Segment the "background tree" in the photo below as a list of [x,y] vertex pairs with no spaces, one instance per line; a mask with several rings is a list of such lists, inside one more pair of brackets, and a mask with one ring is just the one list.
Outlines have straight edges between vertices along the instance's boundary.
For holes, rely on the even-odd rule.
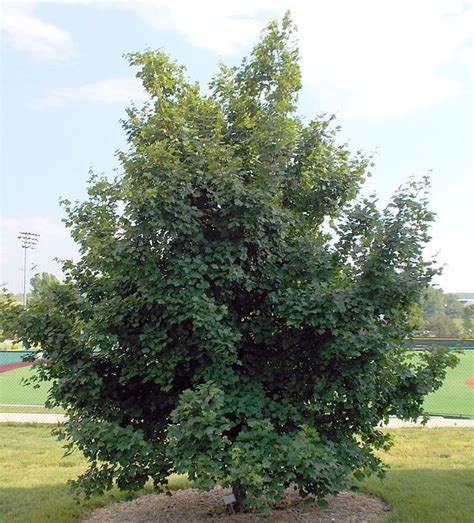
[[445,311],[446,315],[452,318],[456,317],[460,318],[463,314],[463,306],[460,302],[457,294],[448,293],[444,295],[445,303]]
[[30,286],[31,290],[28,298],[30,302],[34,302],[43,299],[47,300],[49,295],[55,287],[57,287],[60,283],[57,277],[50,273],[46,272],[42,272],[34,275],[30,280]]
[[462,313],[463,312],[462,316],[463,320],[463,328],[465,336],[469,336],[472,332],[473,328],[472,318],[474,317],[474,305],[468,305],[470,306],[465,306],[464,305]]
[[120,154],[124,174],[112,181],[92,175],[85,203],[64,202],[68,224],[83,256],[77,263],[66,262],[67,279],[44,301],[33,304],[25,311],[12,305],[3,317],[16,326],[19,338],[41,345],[49,364],[40,367],[40,378],[52,379],[51,404],[65,407],[69,416],[63,436],[87,456],[91,466],[75,485],[88,495],[112,487],[135,490],[151,478],[158,488],[171,472],[186,472],[199,488],[208,489],[217,484],[234,489],[237,511],[247,504],[262,506],[280,497],[287,486],[294,485],[304,494],[322,498],[348,486],[353,478],[384,470],[375,450],[387,447],[390,438],[376,427],[391,414],[408,419],[421,415],[424,395],[440,386],[447,365],[456,359],[438,350],[412,363],[398,347],[412,327],[411,314],[436,270],[421,257],[433,216],[428,210],[425,183],[412,181],[396,193],[387,208],[380,212],[373,197],[354,202],[371,161],[337,142],[332,119],[322,116],[305,124],[295,113],[301,77],[292,23],[287,15],[281,25],[272,21],[249,57],[237,68],[222,67],[206,93],[185,78],[184,71],[162,52],[148,51],[128,56],[151,99],[141,108],[132,106],[124,123],[130,149]]
[[[423,317],[421,323],[416,326],[417,334],[424,335],[439,336],[443,336],[447,337],[452,336],[456,337],[461,335],[461,324],[463,324],[464,310],[465,309],[459,300],[459,295],[451,293],[444,293],[442,289],[429,287],[422,299]],[[466,335],[466,331],[463,327],[464,335]]]
[[441,337],[458,337],[461,335],[461,331],[458,325],[454,321],[453,319],[446,315],[438,315],[429,318],[424,324],[424,327],[431,335]]
[[442,289],[435,288],[431,286],[427,288],[426,293],[423,299],[423,315],[425,320],[436,316],[445,315],[445,297],[444,293]]

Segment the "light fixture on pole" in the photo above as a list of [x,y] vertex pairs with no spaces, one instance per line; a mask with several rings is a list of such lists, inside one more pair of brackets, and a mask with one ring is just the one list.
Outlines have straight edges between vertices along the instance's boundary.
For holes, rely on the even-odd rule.
[[20,232],[18,238],[21,242],[24,250],[24,259],[23,290],[23,304],[26,308],[27,302],[27,249],[34,249],[38,243],[40,234],[23,231],[25,232]]

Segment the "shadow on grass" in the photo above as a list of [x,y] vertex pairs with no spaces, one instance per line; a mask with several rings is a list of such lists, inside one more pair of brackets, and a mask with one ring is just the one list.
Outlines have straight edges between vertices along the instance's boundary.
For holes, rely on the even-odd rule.
[[[383,499],[391,506],[392,513],[388,521],[411,522],[443,522],[472,523],[474,519],[474,499],[472,495],[474,491],[474,465],[470,468],[448,469],[389,469],[386,479],[370,478],[360,484],[362,490],[377,495]],[[472,458],[466,457],[466,465],[472,464]]]
[[[392,510],[388,522],[418,522],[422,523],[441,522],[471,523],[474,519],[474,501],[471,496],[474,489],[474,477],[473,468],[462,468],[453,470],[433,469],[391,469],[384,480],[372,478],[360,484],[362,490],[379,496],[389,503]],[[5,487],[0,489],[0,506],[1,522],[35,522],[52,521],[60,523],[68,523],[95,508],[117,501],[133,498],[151,491],[149,488],[130,495],[115,490],[103,496],[94,498],[78,505],[70,494],[66,485],[62,483],[28,488]],[[171,482],[170,488],[186,488],[191,485],[183,478],[177,478]]]
[[[23,488],[4,487],[0,489],[0,522],[35,522],[51,521],[55,523],[68,523],[91,510],[114,502],[133,499],[139,496],[153,492],[152,486],[133,493],[121,492],[115,489],[105,495],[92,497],[90,500],[77,503],[65,483],[42,485],[37,487]],[[190,482],[184,476],[175,476],[170,478],[169,489],[174,490],[191,487]]]
[[[103,496],[94,497],[87,501],[77,503],[69,491],[67,485],[63,484],[51,484],[28,488],[18,488],[8,487],[0,489],[0,521],[5,522],[34,522],[53,521],[57,523],[68,523],[92,509],[112,502],[132,498],[117,491],[113,491]],[[146,493],[142,490],[133,497]]]

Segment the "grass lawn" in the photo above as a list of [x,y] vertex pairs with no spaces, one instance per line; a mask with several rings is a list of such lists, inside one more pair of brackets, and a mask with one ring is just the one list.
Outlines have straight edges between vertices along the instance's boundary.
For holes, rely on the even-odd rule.
[[[360,487],[365,491],[379,495],[392,506],[391,522],[432,522],[461,523],[474,521],[474,506],[471,499],[474,488],[474,462],[472,449],[474,444],[474,429],[401,429],[391,431],[395,438],[395,446],[384,458],[392,467],[383,483],[375,478],[363,482]],[[24,522],[39,523],[47,521],[69,522],[90,509],[126,497],[116,491],[102,497],[97,497],[82,505],[77,505],[68,494],[66,481],[75,477],[85,469],[84,459],[78,453],[61,459],[63,453],[60,444],[51,436],[49,427],[18,425],[0,425],[0,521],[20,523]],[[170,481],[170,488],[180,488],[189,486],[184,477],[173,477]]]
[[362,490],[375,494],[383,498],[393,508],[389,522],[404,522],[429,523],[433,522],[468,523],[474,522],[474,429],[452,429],[440,428],[438,429],[401,429],[389,431],[395,436],[395,446],[387,453],[382,454],[384,461],[392,467],[383,481],[376,478],[371,478],[362,483]]
[[[67,480],[75,478],[85,470],[85,460],[79,452],[62,459],[64,450],[51,434],[51,427],[27,425],[0,425],[0,521],[15,523],[38,523],[47,522],[62,523],[70,522],[92,508],[102,506],[115,500],[126,499],[127,495],[115,490],[104,496],[94,498],[79,506],[70,495],[66,484]],[[170,489],[189,487],[189,482],[183,477],[175,476],[170,479]]]

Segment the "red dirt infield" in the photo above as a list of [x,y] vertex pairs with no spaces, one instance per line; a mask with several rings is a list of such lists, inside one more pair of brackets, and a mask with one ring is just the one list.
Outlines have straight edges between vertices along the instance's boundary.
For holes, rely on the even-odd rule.
[[474,389],[474,376],[471,376],[471,377],[465,380],[466,385],[470,386],[469,387]]
[[32,362],[17,362],[15,363],[0,365],[0,373],[5,372],[19,368],[28,366],[32,366]]

